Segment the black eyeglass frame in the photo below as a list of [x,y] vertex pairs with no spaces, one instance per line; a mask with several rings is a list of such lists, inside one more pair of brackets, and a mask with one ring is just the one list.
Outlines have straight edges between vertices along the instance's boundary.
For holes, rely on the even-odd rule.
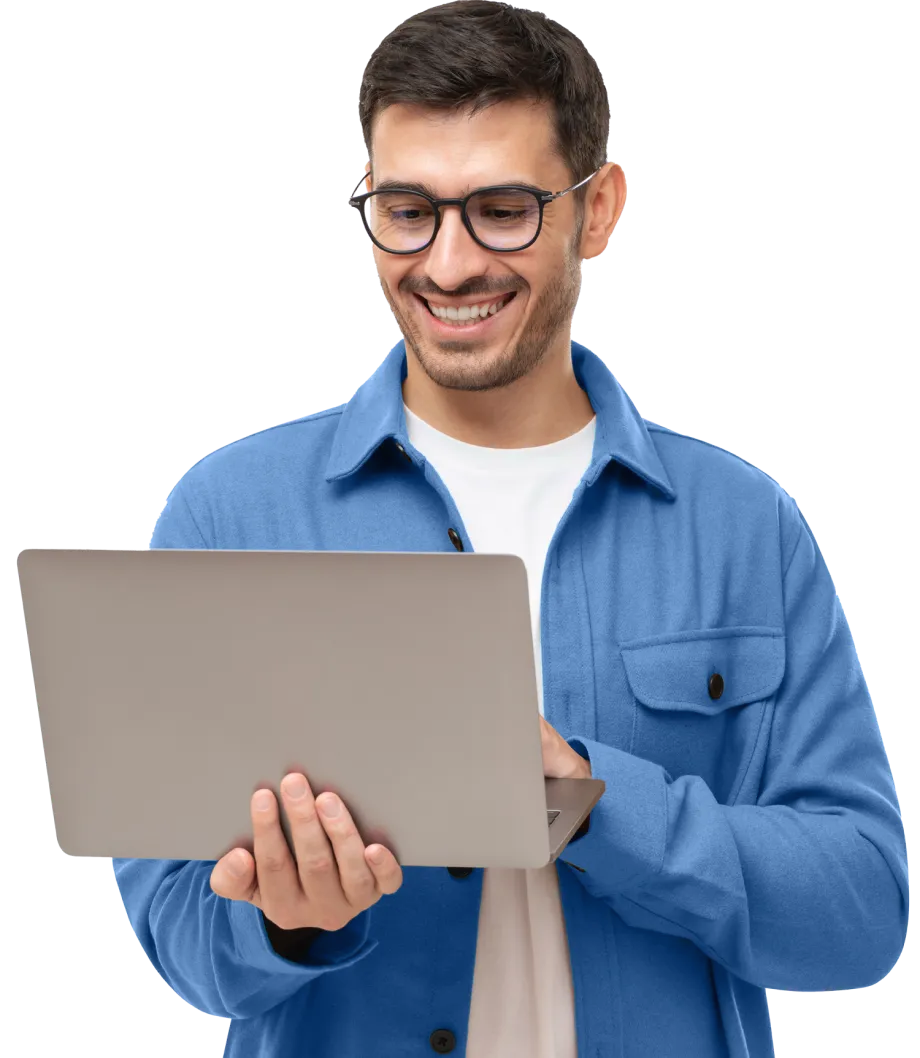
[[[461,210],[461,217],[465,227],[476,243],[491,252],[520,252],[533,244],[541,233],[545,205],[586,184],[601,170],[601,166],[581,181],[557,193],[518,185],[493,185],[475,189],[462,198],[434,198],[427,194],[411,188],[388,188],[372,191],[356,196],[352,193],[348,203],[358,210],[367,233],[375,245],[386,253],[406,255],[422,252],[432,245],[438,233],[441,223],[441,207],[446,205],[459,206]],[[535,197],[539,207],[539,218],[535,234],[529,242],[515,248],[497,248],[488,245],[476,235],[467,213],[467,203],[474,196],[483,192],[506,190],[523,191]],[[364,208],[365,201],[375,195],[401,192],[424,198],[432,204],[435,217],[434,229],[429,241],[417,249],[400,251],[383,246],[375,237],[368,224]],[[365,172],[356,186],[355,191],[366,179],[370,172]]]

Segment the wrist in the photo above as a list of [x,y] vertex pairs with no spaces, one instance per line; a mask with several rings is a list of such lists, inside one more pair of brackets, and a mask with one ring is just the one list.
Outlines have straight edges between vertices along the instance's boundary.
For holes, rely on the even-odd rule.
[[582,758],[579,754],[579,759],[580,763],[576,765],[575,771],[572,777],[579,778],[593,778],[591,764],[589,760]]

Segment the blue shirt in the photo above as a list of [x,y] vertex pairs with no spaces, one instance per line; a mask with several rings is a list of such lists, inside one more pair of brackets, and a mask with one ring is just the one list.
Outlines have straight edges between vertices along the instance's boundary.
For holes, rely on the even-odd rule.
[[[722,449],[645,421],[601,359],[573,341],[573,368],[598,417],[593,457],[550,544],[544,573],[541,622],[545,716],[607,785],[583,832],[556,862],[571,957],[579,1054],[583,1058],[642,1056],[767,1058],[773,1054],[765,988],[806,991],[867,987],[886,976],[903,950],[908,917],[907,854],[898,801],[869,693],[839,598],[816,541],[794,500],[767,474]],[[393,1058],[465,1051],[483,871],[456,878],[444,868],[404,867],[403,885],[337,931],[319,936],[301,963],[278,956],[268,939],[259,908],[215,895],[208,882],[215,861],[115,860],[115,876],[131,923],[152,964],[177,993],[203,1012],[231,1018],[225,1058]],[[247,437],[210,454],[185,474],[171,493],[151,539],[151,548],[454,551],[453,534],[472,551],[456,506],[434,469],[408,442],[402,396],[407,354],[402,340],[348,403]]]

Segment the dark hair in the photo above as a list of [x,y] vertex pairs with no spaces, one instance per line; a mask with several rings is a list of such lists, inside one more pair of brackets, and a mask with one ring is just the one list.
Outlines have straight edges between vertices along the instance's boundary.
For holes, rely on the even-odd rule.
[[[407,104],[451,112],[470,110],[471,116],[493,104],[507,100],[528,99],[552,104],[554,115],[553,151],[567,164],[575,184],[605,163],[609,122],[609,106],[606,90],[599,68],[579,38],[544,14],[489,0],[455,0],[417,13],[392,30],[374,51],[364,71],[359,98],[359,114],[368,155],[372,159],[371,139],[374,118],[392,104]],[[581,213],[588,185],[572,192]]]

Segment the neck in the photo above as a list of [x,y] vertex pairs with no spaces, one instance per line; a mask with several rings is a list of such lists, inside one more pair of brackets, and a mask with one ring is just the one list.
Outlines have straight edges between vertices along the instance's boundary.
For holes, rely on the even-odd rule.
[[572,366],[570,343],[560,350],[548,352],[543,361],[527,374],[508,386],[484,391],[472,391],[449,389],[435,383],[425,372],[407,345],[407,375],[402,386],[403,398],[408,408],[432,427],[454,438],[473,445],[497,448],[537,447],[559,441],[583,429],[593,418],[594,412],[586,393],[579,385]]

